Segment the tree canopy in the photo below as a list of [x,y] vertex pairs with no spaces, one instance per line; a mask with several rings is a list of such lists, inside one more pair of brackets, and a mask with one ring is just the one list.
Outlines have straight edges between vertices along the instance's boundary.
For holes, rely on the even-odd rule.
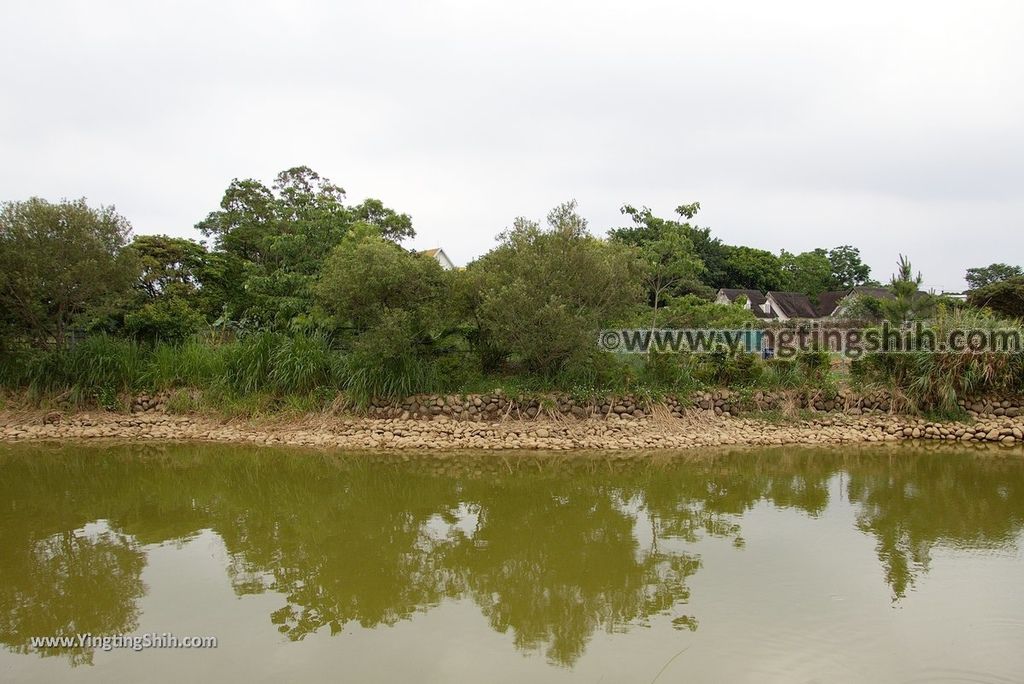
[[304,320],[313,302],[312,290],[322,261],[353,229],[360,228],[397,242],[414,235],[410,217],[385,207],[379,200],[369,199],[357,205],[345,205],[345,191],[304,165],[280,172],[270,189],[253,179],[233,181],[225,192],[220,207],[196,226],[205,236],[212,238],[215,249],[225,255],[225,278],[238,284],[227,293],[226,312],[229,318],[250,326],[282,329]]
[[1015,266],[1002,263],[995,263],[985,267],[968,268],[966,272],[965,279],[970,289],[975,290],[981,288],[1024,275],[1024,270],[1019,266]]
[[[703,287],[698,278],[704,270],[704,264],[697,254],[691,239],[692,228],[687,224],[655,217],[649,208],[638,209],[627,204],[621,211],[633,219],[634,227],[614,229],[610,232],[611,239],[637,247],[643,266],[643,275],[652,309],[652,327],[657,325],[658,309],[663,306],[668,295],[699,291]],[[693,215],[694,208],[689,215]]]
[[995,312],[1006,317],[1024,319],[1024,276],[1019,275],[984,285],[973,290],[968,295],[968,303],[977,307],[990,309]]
[[532,372],[555,373],[572,359],[593,349],[595,332],[625,314],[642,300],[640,277],[642,269],[636,249],[613,241],[603,241],[589,234],[586,221],[576,212],[576,202],[570,201],[557,206],[547,216],[547,229],[525,218],[517,218],[510,229],[501,234],[499,246],[468,267],[477,295],[472,303],[473,313],[480,326],[482,341],[501,357],[512,358]]
[[37,343],[64,347],[72,323],[103,302],[104,298],[126,290],[135,272],[132,253],[125,249],[131,233],[131,225],[111,207],[89,208],[84,199],[51,203],[38,197],[22,202],[9,202],[0,207],[0,302],[11,323]]

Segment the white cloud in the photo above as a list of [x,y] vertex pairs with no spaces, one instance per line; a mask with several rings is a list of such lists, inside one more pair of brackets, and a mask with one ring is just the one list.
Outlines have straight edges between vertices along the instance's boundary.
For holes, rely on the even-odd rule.
[[728,241],[792,250],[849,243],[860,246],[880,279],[891,273],[898,250],[908,253],[931,287],[959,289],[965,267],[1019,259],[1024,247],[1024,131],[1024,48],[1018,40],[1024,6],[1010,1],[829,4],[818,2],[524,2],[502,3],[448,2],[131,3],[127,2],[9,3],[0,10],[3,106],[0,110],[1,199],[72,196],[117,205],[139,231],[189,235],[234,176],[269,179],[286,167],[305,163],[344,186],[354,201],[372,195],[413,216],[420,246],[439,245],[462,263],[491,248],[494,235],[519,214],[540,218],[555,203],[574,196],[596,230],[618,224],[621,203],[646,204],[665,214],[680,202],[702,201],[701,221]]

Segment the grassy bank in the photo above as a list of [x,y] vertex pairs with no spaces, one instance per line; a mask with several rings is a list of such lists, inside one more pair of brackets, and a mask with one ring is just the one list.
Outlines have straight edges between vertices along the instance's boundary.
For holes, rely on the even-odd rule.
[[230,413],[253,414],[280,410],[315,411],[328,407],[341,396],[354,405],[364,405],[374,397],[397,398],[417,393],[482,393],[500,389],[513,396],[561,391],[579,398],[628,394],[653,400],[665,395],[686,396],[695,391],[722,386],[776,388],[831,384],[827,357],[815,354],[796,361],[760,361],[751,356],[598,356],[552,377],[514,372],[481,374],[454,355],[438,364],[410,363],[388,364],[338,350],[327,336],[260,333],[237,339],[197,338],[179,344],[147,344],[124,338],[95,335],[66,350],[8,353],[0,361],[0,385],[19,400],[38,406],[60,403],[78,407],[126,408],[126,398],[142,393],[173,392],[174,410],[206,410]]
[[[181,413],[207,411],[230,415],[257,415],[278,412],[312,413],[345,403],[360,407],[376,397],[398,398],[418,393],[473,394],[501,389],[512,397],[558,392],[582,399],[613,395],[655,400],[666,395],[685,397],[699,391],[726,387],[743,393],[787,389],[832,393],[842,386],[862,391],[887,390],[924,411],[953,411],[959,398],[989,394],[1019,394],[1024,386],[1024,357],[1020,354],[942,354],[926,352],[869,356],[847,364],[821,352],[801,354],[792,359],[763,360],[751,354],[663,355],[627,355],[597,354],[552,376],[530,375],[511,367],[487,375],[476,370],[473,356],[453,354],[429,364],[412,356],[400,362],[345,351],[327,335],[292,335],[264,332],[238,338],[198,337],[179,343],[149,343],[102,335],[92,336],[64,350],[21,350],[0,355],[0,386],[5,390],[7,404],[124,410],[138,393],[170,393],[169,410]],[[938,321],[937,328],[981,324],[959,319]]]

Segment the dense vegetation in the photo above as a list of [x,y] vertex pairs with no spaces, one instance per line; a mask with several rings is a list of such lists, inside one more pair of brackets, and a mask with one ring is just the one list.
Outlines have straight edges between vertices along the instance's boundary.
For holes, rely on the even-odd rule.
[[[502,387],[514,391],[558,389],[579,394],[684,392],[707,385],[783,386],[834,382],[818,358],[807,363],[763,362],[747,354],[617,356],[598,350],[594,332],[604,327],[739,327],[758,323],[748,309],[711,302],[718,287],[800,292],[814,298],[827,291],[874,283],[856,248],[846,245],[795,254],[728,245],[693,223],[699,204],[679,206],[674,217],[662,219],[646,208],[623,207],[624,224],[596,238],[572,201],[552,209],[544,225],[520,217],[498,238],[498,246],[463,269],[445,270],[431,257],[403,248],[400,242],[414,235],[411,218],[373,199],[347,205],[344,190],[305,167],[283,171],[269,188],[256,180],[232,181],[218,208],[196,225],[206,243],[159,235],[132,236],[128,221],[110,208],[90,208],[84,200],[51,203],[37,198],[4,204],[0,216],[0,385],[38,400],[62,399],[114,407],[130,392],[177,389],[181,409],[224,404],[250,412],[288,405],[304,410],[327,406],[341,393],[355,402],[427,391],[464,392]],[[1019,268],[998,264],[967,272],[973,289],[968,307],[920,291],[921,278],[903,256],[889,284],[892,299],[858,301],[855,315],[870,321],[930,319],[994,327],[996,316],[1024,316],[1024,291]],[[937,405],[965,392],[1021,388],[1020,357],[925,355],[863,360],[853,381],[893,385]]]

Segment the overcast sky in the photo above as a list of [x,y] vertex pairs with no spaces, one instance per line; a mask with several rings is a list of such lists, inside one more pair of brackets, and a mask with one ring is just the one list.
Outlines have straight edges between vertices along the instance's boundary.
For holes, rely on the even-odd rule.
[[447,1],[443,2],[37,2],[3,3],[0,87],[0,200],[86,196],[93,204],[114,204],[139,232],[196,236],[193,225],[214,208],[233,177],[270,181],[279,170],[304,163],[344,187],[353,203],[370,195],[413,217],[417,247],[442,246],[458,265],[486,252],[517,215],[540,218],[558,202],[575,197],[595,233],[622,223],[621,204],[646,205],[667,216],[679,203],[701,201],[699,222],[727,242],[794,251],[847,244],[860,247],[876,278],[887,280],[901,251],[923,272],[928,288],[960,290],[964,268],[1000,261],[1024,264],[1024,2],[1008,1],[766,2]]

